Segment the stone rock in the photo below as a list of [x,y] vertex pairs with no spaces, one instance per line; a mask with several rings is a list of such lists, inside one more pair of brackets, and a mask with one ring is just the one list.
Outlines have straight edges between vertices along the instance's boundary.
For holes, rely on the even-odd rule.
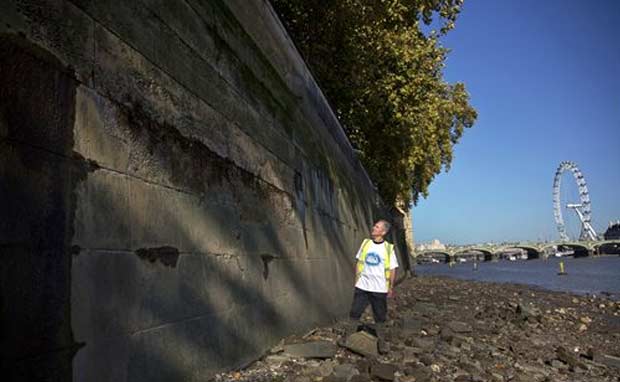
[[340,378],[347,382],[350,381],[353,376],[356,375],[360,374],[356,367],[354,365],[350,364],[340,364],[342,365],[338,365],[333,368],[333,375],[338,378]]
[[562,345],[556,349],[556,355],[557,359],[563,362],[568,365],[572,370],[578,367],[584,369],[586,368],[583,362],[582,362],[572,353],[564,347]]
[[270,355],[265,358],[265,362],[269,364],[276,365],[280,365],[285,362],[291,360],[291,357],[285,354],[273,354],[275,355]]
[[447,327],[455,333],[469,333],[473,331],[472,326],[464,322],[458,321],[452,321],[448,322]]
[[334,372],[334,362],[330,361],[324,361],[326,362],[322,362],[319,366],[309,368],[309,369],[306,374],[309,374],[320,377],[326,377]]
[[330,375],[320,380],[323,382],[346,382],[346,380],[342,377],[337,376],[333,374],[330,374]]
[[451,344],[455,346],[460,346],[464,344],[472,344],[474,343],[473,338],[459,334],[454,334],[454,335],[450,341]]
[[619,369],[620,369],[620,357],[612,356],[613,355],[600,354],[602,355],[595,354],[594,356],[594,360],[595,362],[603,364],[609,367],[613,367]]
[[448,358],[457,358],[461,352],[460,348],[453,346],[447,346],[442,349],[441,353],[447,357]]
[[440,336],[441,339],[448,342],[452,340],[454,336],[454,331],[447,327],[445,327],[441,329]]
[[415,310],[420,314],[426,317],[433,317],[437,316],[440,312],[440,311],[435,304],[429,303],[419,303],[415,305]]
[[395,365],[386,363],[376,363],[371,366],[371,377],[375,377],[381,380],[388,381],[394,381],[394,373],[399,369]]
[[596,354],[593,348],[592,347],[588,347],[585,353],[579,355],[589,360],[594,360]]
[[548,377],[549,376],[549,372],[543,368],[541,367],[525,364],[527,365],[521,365],[517,368],[515,364],[515,368],[530,375],[531,375],[532,380],[537,381],[541,381]]
[[421,331],[422,327],[422,325],[421,321],[412,316],[406,316],[401,319],[400,325],[403,331],[408,331],[417,333]]
[[367,374],[357,374],[359,375],[355,375],[351,378],[350,382],[371,382],[371,379],[369,375]]
[[566,364],[556,359],[555,359],[550,362],[551,367],[552,367],[559,370],[561,369],[565,369],[567,368]]
[[519,304],[516,309],[516,312],[523,321],[540,321],[541,313],[539,309],[531,305]]
[[471,362],[469,361],[460,361],[458,364],[459,367],[471,374],[483,374],[484,372],[480,362],[478,361]]
[[337,350],[337,346],[329,341],[313,341],[304,343],[287,345],[283,346],[283,353],[292,357],[309,358],[317,358],[321,359],[326,358],[330,358],[334,356]]
[[589,324],[593,321],[592,320],[591,318],[587,316],[584,316],[580,318],[580,322],[584,324]]
[[467,373],[459,372],[454,375],[454,382],[469,382],[472,380],[471,375],[470,375]]
[[282,352],[283,350],[283,345],[281,344],[279,344],[277,345],[271,349],[270,348],[270,353],[272,354],[276,354]]
[[414,377],[416,382],[427,382],[431,381],[432,377],[432,373],[430,369],[426,367],[419,367],[408,370],[409,371],[409,375]]
[[312,379],[310,377],[306,376],[298,376],[293,379],[293,382],[312,382]]
[[421,354],[419,352],[415,352],[416,349],[414,348],[409,347],[405,347],[402,352],[402,362],[405,363],[413,362],[415,363],[418,359],[417,354]]
[[370,369],[371,363],[366,359],[360,359],[356,361],[356,367],[358,371],[362,374],[368,374],[370,373]]
[[412,346],[421,349],[426,352],[432,352],[435,347],[435,341],[431,339],[427,339],[418,337],[414,337],[411,341]]
[[420,363],[421,361],[424,365],[429,366],[433,364],[435,360],[436,359],[429,354],[423,354],[420,358]]
[[356,353],[366,356],[374,357],[378,356],[377,342],[377,338],[363,331],[361,331],[353,334],[348,337],[344,345],[346,348]]
[[586,325],[582,323],[578,328],[579,333],[580,332],[583,332],[587,330],[588,329],[587,325]]

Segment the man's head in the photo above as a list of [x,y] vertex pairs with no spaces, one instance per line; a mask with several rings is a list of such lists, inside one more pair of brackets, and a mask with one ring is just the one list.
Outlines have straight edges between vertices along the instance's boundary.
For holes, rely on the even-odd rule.
[[388,221],[384,220],[378,220],[373,226],[371,230],[371,237],[374,239],[384,238],[386,234],[390,231],[391,225]]

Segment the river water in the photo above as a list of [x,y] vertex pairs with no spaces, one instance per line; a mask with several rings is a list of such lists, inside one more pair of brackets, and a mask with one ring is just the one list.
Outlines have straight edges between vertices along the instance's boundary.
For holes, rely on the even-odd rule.
[[[514,283],[533,285],[545,289],[570,292],[581,294],[610,294],[613,299],[620,300],[620,255],[609,256],[575,258],[569,257],[559,258],[551,257],[547,260],[538,259],[513,261],[501,260],[497,262],[479,262],[476,271],[473,262],[458,263],[451,267],[447,264],[422,264],[416,266],[417,275],[438,275],[471,280]],[[566,275],[558,275],[560,259],[564,262]]]

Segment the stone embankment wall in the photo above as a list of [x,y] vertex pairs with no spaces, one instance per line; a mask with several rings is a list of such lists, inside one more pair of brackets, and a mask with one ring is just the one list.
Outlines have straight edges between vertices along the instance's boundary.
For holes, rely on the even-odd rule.
[[381,215],[373,188],[323,96],[268,3],[263,0],[100,1],[96,0],[0,0],[0,300],[3,380],[148,381],[199,381],[221,369],[239,366],[257,357],[283,336],[344,315],[348,311],[353,275],[352,256],[373,219]]

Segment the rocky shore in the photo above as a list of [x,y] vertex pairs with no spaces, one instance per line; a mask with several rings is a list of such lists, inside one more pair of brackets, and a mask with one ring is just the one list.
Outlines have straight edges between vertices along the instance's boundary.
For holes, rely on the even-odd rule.
[[[218,375],[213,379],[218,382],[238,381],[327,382],[397,381],[404,382],[443,381],[589,381],[620,381],[620,302],[598,295],[583,296],[536,289],[521,285],[475,282],[436,277],[418,277],[405,280],[396,289],[396,296],[390,301],[387,337],[389,352],[378,356],[371,325],[365,326],[351,338],[342,338],[343,328],[337,323],[330,327],[317,328],[304,335],[286,338],[266,356],[243,370]],[[371,323],[370,307],[365,316],[365,322]]]

